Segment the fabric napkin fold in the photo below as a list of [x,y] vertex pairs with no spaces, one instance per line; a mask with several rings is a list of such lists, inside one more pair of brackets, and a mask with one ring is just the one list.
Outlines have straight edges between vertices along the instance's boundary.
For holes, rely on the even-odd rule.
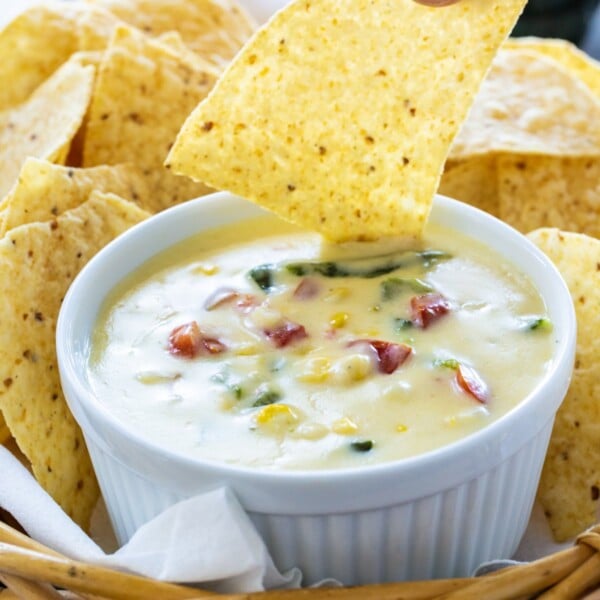
[[72,559],[136,573],[156,579],[185,583],[198,583],[203,587],[224,593],[242,593],[280,587],[300,587],[301,573],[296,569],[282,575],[276,568],[265,545],[251,521],[233,494],[227,488],[220,488],[183,501],[171,507],[141,527],[125,545],[113,554],[107,554],[74,523],[39,485],[25,467],[4,447],[0,446],[0,507],[12,514],[32,538]]

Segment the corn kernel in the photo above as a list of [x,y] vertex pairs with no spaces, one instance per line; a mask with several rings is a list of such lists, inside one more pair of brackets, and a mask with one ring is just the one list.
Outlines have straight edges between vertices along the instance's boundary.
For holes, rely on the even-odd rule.
[[331,290],[325,295],[324,300],[328,302],[337,302],[343,299],[348,297],[350,294],[350,289],[346,287],[338,287]]
[[324,383],[328,378],[331,365],[330,361],[325,358],[314,358],[309,360],[305,364],[305,370],[297,376],[297,380],[309,383]]
[[256,417],[256,423],[263,425],[268,424],[275,420],[279,421],[283,424],[290,425],[298,421],[298,416],[292,408],[286,405],[276,403],[263,407]]
[[195,267],[194,270],[195,273],[201,274],[209,276],[215,275],[220,270],[216,265],[208,264],[202,264]]
[[444,419],[445,424],[450,427],[454,427],[457,425],[458,421],[456,416],[452,416]]
[[407,431],[408,429],[408,427],[406,425],[402,424],[398,424],[396,427],[396,431],[399,433],[403,433]]
[[330,319],[329,323],[332,327],[337,329],[341,328],[345,326],[349,318],[349,314],[344,312],[334,313]]
[[355,434],[358,430],[358,425],[349,418],[347,416],[336,421],[332,425],[332,430],[336,433],[340,435],[351,435]]
[[262,351],[259,345],[255,343],[247,343],[239,346],[233,349],[233,353],[238,356],[253,356],[258,354]]

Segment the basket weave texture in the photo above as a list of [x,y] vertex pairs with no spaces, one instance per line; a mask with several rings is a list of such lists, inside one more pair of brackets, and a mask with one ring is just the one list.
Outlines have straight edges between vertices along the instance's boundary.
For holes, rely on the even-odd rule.
[[33,540],[5,523],[0,522],[0,581],[7,588],[0,593],[0,600],[15,598],[27,600],[85,599],[106,600],[132,600],[153,599],[170,600],[215,597],[222,600],[307,600],[322,598],[332,600],[421,600],[429,599],[446,600],[504,600],[538,598],[544,600],[600,600],[600,523],[581,534],[573,547],[528,564],[512,566],[482,577],[382,584],[345,588],[316,588],[296,590],[279,590],[247,594],[219,595],[203,590],[167,583],[71,560]]

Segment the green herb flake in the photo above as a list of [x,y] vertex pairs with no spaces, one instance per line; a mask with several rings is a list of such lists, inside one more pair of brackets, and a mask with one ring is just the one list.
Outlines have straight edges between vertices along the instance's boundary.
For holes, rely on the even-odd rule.
[[403,333],[407,330],[413,328],[413,323],[410,319],[400,318],[394,318],[394,331],[397,333]]
[[382,301],[387,301],[395,299],[404,292],[427,293],[434,291],[430,285],[423,281],[416,278],[406,279],[395,277],[391,277],[381,282],[380,287],[381,297]]
[[371,440],[362,440],[358,441],[350,442],[350,448],[354,451],[363,453],[368,452],[374,447],[374,442]]
[[252,407],[257,407],[266,406],[275,403],[281,399],[281,393],[271,390],[267,390],[258,394],[258,395],[252,405]]
[[276,267],[271,264],[264,264],[253,268],[248,272],[248,276],[255,282],[258,287],[266,293],[269,293],[274,286],[274,278]]
[[441,261],[451,259],[452,255],[444,251],[438,250],[428,249],[418,253],[423,262],[423,266],[426,268],[430,268],[435,265]]
[[453,370],[457,370],[461,364],[456,359],[450,358],[448,359],[436,359],[434,362],[434,366],[438,367],[447,368]]
[[544,331],[548,332],[552,331],[553,327],[551,320],[546,317],[534,317],[526,320],[525,329],[532,331]]
[[244,394],[243,388],[239,385],[238,384],[235,384],[228,386],[228,390],[232,393],[236,400],[241,400]]

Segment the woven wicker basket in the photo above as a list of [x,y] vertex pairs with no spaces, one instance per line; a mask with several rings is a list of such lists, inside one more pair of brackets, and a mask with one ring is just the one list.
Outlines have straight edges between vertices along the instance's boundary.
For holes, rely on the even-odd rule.
[[[574,547],[528,564],[509,567],[483,577],[383,584],[348,588],[320,588],[218,596],[221,600],[299,600],[314,598],[349,600],[392,600],[437,599],[490,600],[540,598],[544,600],[575,599],[600,600],[600,524],[579,536]],[[156,581],[71,560],[36,542],[5,523],[0,522],[0,581],[8,588],[0,594],[0,600],[19,598],[30,600],[75,598],[123,600],[152,599],[167,600],[201,598],[216,595],[211,592]]]

